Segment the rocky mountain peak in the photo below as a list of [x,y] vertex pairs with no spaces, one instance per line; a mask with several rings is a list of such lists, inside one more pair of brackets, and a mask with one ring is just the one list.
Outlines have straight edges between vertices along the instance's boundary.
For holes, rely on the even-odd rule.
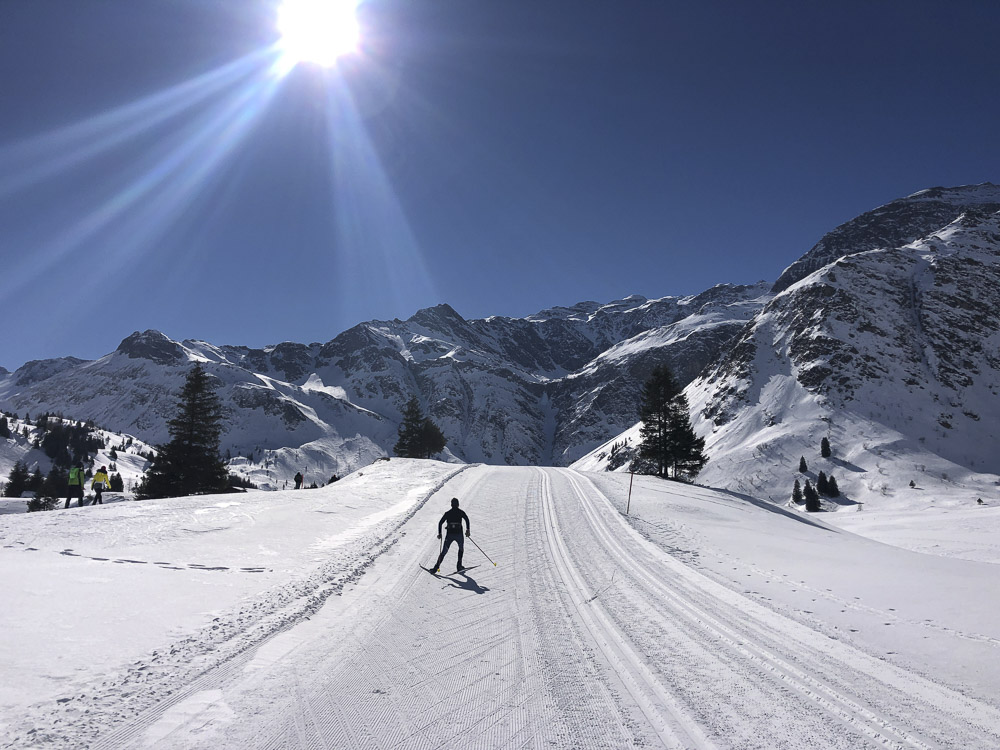
[[185,358],[184,348],[157,330],[147,330],[143,332],[135,332],[122,341],[116,351],[133,359],[146,359],[158,364],[169,364],[177,362]]
[[15,371],[15,385],[19,387],[29,386],[47,379],[59,373],[77,366],[85,362],[85,360],[73,357],[65,357],[50,359],[29,361]]
[[906,245],[948,225],[966,212],[989,213],[1000,210],[1000,187],[992,183],[948,188],[931,188],[891,202],[859,216],[839,226],[827,234],[812,248],[783,272],[772,288],[772,292],[777,294],[819,269],[845,255],[877,249],[890,249]]

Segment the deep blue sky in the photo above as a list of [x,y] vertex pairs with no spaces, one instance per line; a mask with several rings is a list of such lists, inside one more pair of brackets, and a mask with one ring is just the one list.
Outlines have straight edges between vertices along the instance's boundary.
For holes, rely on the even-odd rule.
[[30,359],[71,355],[90,359],[109,352],[131,331],[156,328],[173,337],[258,346],[286,341],[325,341],[362,320],[407,317],[420,308],[447,301],[466,317],[527,315],[549,306],[641,294],[649,297],[694,294],[716,283],[771,280],[834,226],[876,206],[926,187],[1000,181],[996,134],[1000,116],[1000,70],[996,56],[1000,2],[668,2],[664,0],[370,0],[359,7],[366,50],[329,73],[302,66],[276,81],[262,56],[250,72],[207,91],[201,101],[163,117],[184,95],[163,95],[137,112],[128,106],[267,48],[274,40],[272,0],[6,0],[0,8],[0,364],[12,370]]

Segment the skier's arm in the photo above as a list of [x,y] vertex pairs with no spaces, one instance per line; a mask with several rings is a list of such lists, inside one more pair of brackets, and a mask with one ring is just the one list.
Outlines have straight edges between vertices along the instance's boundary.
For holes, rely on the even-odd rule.
[[471,536],[471,523],[469,518],[467,514],[462,510],[462,515],[465,521],[466,525],[466,535],[467,537]]
[[441,532],[443,523],[444,524],[447,514],[446,512],[441,518],[439,521],[438,526],[438,535],[437,533],[438,538],[441,538]]

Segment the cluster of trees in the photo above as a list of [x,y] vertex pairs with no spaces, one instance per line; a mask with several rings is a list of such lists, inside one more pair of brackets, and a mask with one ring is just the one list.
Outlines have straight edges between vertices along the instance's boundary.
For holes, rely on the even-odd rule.
[[393,449],[396,456],[410,458],[430,458],[443,450],[446,444],[446,440],[440,428],[428,417],[423,414],[418,400],[415,396],[410,398],[403,410],[402,415],[403,419],[398,432],[398,440]]
[[[803,487],[798,478],[795,479],[792,492],[792,502],[798,505],[805,504],[806,512],[817,512],[822,510],[820,497],[835,498],[840,496],[840,491],[836,480],[832,473],[828,476],[821,470],[817,476],[815,487],[807,478]],[[821,457],[826,458],[832,457],[832,450],[828,437],[823,437],[821,443]],[[802,474],[808,473],[808,465],[804,456],[800,457],[798,471]]]
[[[691,480],[700,472],[707,460],[704,450],[704,440],[695,434],[691,425],[688,402],[669,369],[665,366],[658,366],[653,370],[642,391],[640,414],[642,425],[640,429],[641,442],[630,467],[633,472],[681,480]],[[619,448],[615,453],[620,454],[625,449]]]
[[95,428],[92,422],[81,423],[67,422],[61,418],[45,415],[37,420],[36,447],[40,447],[56,466],[66,469],[79,462],[85,464],[91,463],[91,454],[104,447],[104,441],[93,432]]

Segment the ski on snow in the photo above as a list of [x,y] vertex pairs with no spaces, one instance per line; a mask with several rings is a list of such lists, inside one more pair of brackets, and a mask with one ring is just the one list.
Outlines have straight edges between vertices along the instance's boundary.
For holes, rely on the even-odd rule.
[[479,567],[478,565],[468,566],[460,570],[449,573],[435,572],[431,568],[420,565],[419,567],[429,573],[438,577],[447,577],[447,576],[465,573],[465,572],[474,568]]

